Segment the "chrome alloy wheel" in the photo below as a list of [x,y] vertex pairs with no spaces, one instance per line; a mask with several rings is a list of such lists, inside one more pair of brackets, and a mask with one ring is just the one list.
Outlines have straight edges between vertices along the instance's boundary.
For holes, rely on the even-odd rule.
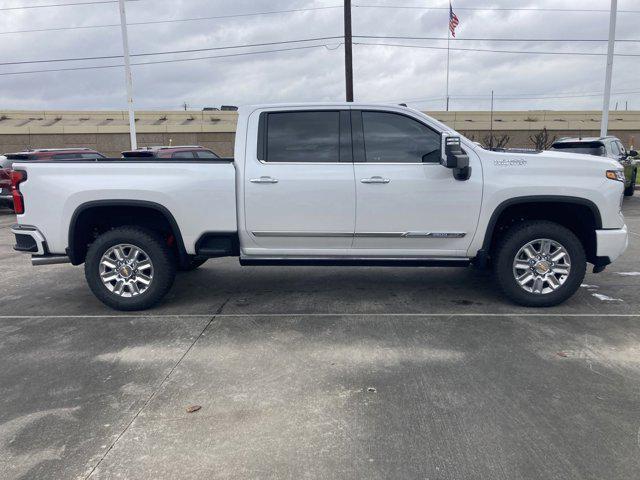
[[103,255],[100,261],[99,272],[102,281],[105,287],[111,292],[119,296],[128,298],[142,294],[150,287],[153,279],[154,269],[151,260],[144,250],[134,245],[128,244],[118,244],[108,249]]
[[516,255],[513,264],[513,274],[518,284],[527,292],[537,294],[546,294],[554,292],[566,282],[571,270],[571,260],[568,252],[560,243],[549,239],[536,239],[523,246]]

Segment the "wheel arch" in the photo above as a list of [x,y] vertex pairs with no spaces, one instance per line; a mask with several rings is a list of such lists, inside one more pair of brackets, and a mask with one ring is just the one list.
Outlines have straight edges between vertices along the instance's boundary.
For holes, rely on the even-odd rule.
[[90,213],[106,212],[121,212],[131,210],[152,212],[158,218],[163,218],[169,230],[175,240],[175,247],[180,265],[188,263],[188,257],[179,226],[171,212],[161,204],[152,201],[120,199],[116,200],[98,200],[86,202],[78,206],[73,213],[69,224],[67,253],[73,265],[83,264],[88,247],[83,241],[87,232],[82,229],[84,221],[91,217]]
[[[596,247],[595,240],[595,230],[602,228],[602,220],[600,212],[596,204],[588,199],[577,197],[558,195],[535,195],[511,198],[499,204],[492,214],[486,229],[482,247],[483,256],[490,255],[496,241],[502,233],[502,229],[508,227],[508,222],[517,220],[519,215],[526,219],[548,220],[560,223],[568,227],[577,235],[584,245],[589,261],[594,263]],[[570,216],[573,212],[587,214],[582,217]],[[532,209],[540,209],[535,214],[531,215]]]

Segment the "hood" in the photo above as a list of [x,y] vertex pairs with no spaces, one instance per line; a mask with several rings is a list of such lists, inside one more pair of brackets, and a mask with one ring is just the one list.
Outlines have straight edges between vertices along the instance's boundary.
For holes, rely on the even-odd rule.
[[594,155],[584,154],[578,153],[546,150],[539,153],[540,156],[550,159],[557,159],[558,161],[569,162],[575,162],[577,167],[579,163],[588,162],[594,165],[598,165],[605,166],[609,169],[621,169],[622,165],[616,160],[606,157],[602,157]]
[[499,152],[484,150],[483,153],[485,157],[488,153],[492,159],[515,160],[525,160],[532,163],[561,163],[562,166],[579,168],[581,165],[595,168],[599,167],[605,170],[611,170],[622,169],[622,165],[616,160],[606,157],[601,157],[592,155],[548,150],[527,152],[519,151],[511,151]]

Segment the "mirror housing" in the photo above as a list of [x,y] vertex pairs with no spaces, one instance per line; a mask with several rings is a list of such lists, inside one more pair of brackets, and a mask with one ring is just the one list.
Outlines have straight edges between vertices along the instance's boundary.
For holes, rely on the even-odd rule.
[[456,136],[451,136],[443,132],[442,139],[441,160],[440,164],[446,168],[457,169],[465,168],[469,166],[469,156],[462,150],[460,137]]
[[463,150],[461,144],[461,138],[458,136],[453,136],[443,132],[442,137],[441,160],[440,162],[442,166],[453,170],[453,175],[456,180],[464,181],[469,179],[471,174],[471,169],[469,165],[469,156]]

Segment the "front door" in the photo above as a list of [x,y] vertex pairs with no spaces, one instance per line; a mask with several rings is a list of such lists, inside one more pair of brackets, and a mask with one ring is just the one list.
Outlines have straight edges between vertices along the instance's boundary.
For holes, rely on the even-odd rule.
[[249,242],[244,244],[243,253],[247,255],[291,256],[346,255],[353,239],[355,216],[355,187],[351,148],[349,110],[296,111],[265,111],[260,114],[257,152],[246,156],[244,181],[246,234]]
[[441,134],[415,118],[404,114],[379,111],[355,111],[353,115],[355,169],[357,206],[354,248],[360,256],[464,257],[474,235],[480,211],[482,191],[482,173],[478,158],[472,151],[468,152],[472,169],[471,177],[465,181],[456,181],[451,170],[440,166]]

